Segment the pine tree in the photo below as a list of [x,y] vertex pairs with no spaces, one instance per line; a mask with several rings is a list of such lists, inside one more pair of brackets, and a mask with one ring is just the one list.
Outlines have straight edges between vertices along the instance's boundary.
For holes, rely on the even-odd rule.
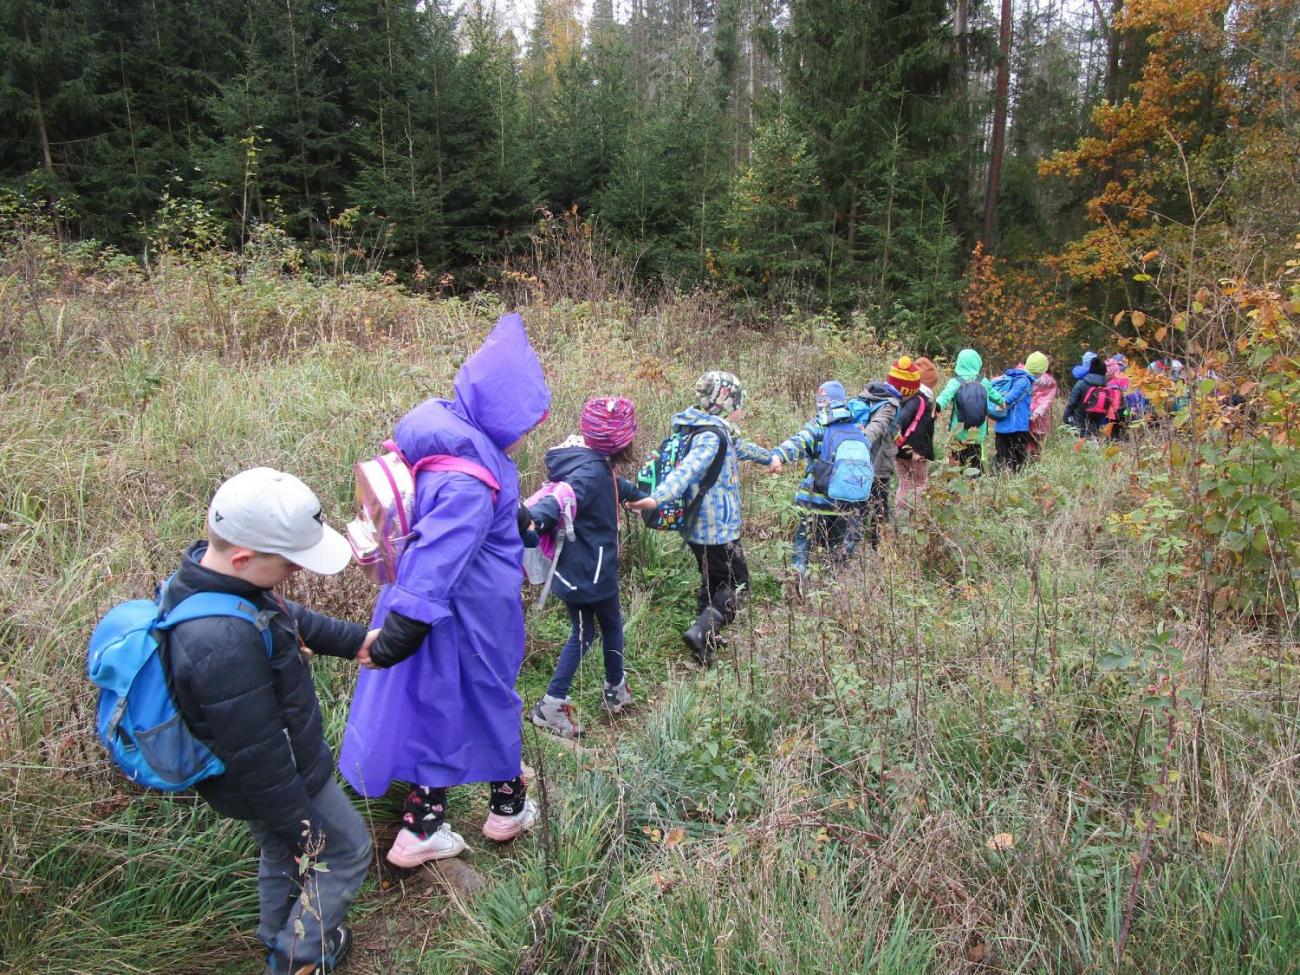
[[346,18],[350,35],[347,46],[345,112],[351,118],[356,174],[347,187],[347,200],[362,211],[363,220],[372,220],[385,229],[388,251],[402,260],[440,269],[446,261],[448,246],[443,210],[441,133],[445,127],[445,92],[437,84],[455,69],[454,20],[435,5],[410,0],[350,0],[339,5],[337,17]]
[[797,124],[818,159],[823,190],[822,219],[830,225],[827,260],[830,299],[838,305],[854,303],[856,293],[873,282],[866,268],[876,266],[876,282],[890,282],[884,246],[896,240],[897,200],[926,198],[929,206],[963,178],[959,133],[964,132],[964,118],[951,97],[957,74],[943,0],[794,0],[783,43],[784,109]]
[[165,189],[180,187],[182,194],[202,196],[222,204],[225,191],[203,167],[199,152],[205,133],[214,128],[208,104],[219,89],[219,81],[237,69],[237,39],[243,14],[243,2],[183,2],[163,5],[156,0],[108,0],[96,6],[101,40],[96,81],[103,95],[98,136],[84,144],[85,194],[92,199],[106,235],[136,243]]
[[90,135],[101,100],[87,71],[88,62],[95,66],[96,33],[93,28],[92,8],[86,0],[67,4],[52,0],[11,0],[0,9],[0,128],[0,171],[16,176],[49,200],[61,199],[66,212],[73,212],[85,201],[76,199],[81,171],[63,149]]
[[610,21],[594,27],[590,44],[584,49],[581,43],[582,26],[570,0],[562,4],[553,1],[538,5],[539,28],[535,25],[525,69],[534,150],[538,163],[538,181],[541,197],[553,210],[566,210],[576,204],[583,211],[591,209],[599,192],[603,189],[621,144],[628,113],[632,106],[621,61],[626,55],[619,38],[619,28]]
[[715,136],[721,124],[708,70],[694,46],[681,46],[671,66],[666,66],[653,88],[654,97],[639,109],[607,188],[599,196],[598,209],[602,220],[636,254],[638,268],[647,274],[682,281],[698,280],[705,274],[707,241],[722,206],[726,187],[725,176],[729,161]]
[[[215,121],[204,159],[229,192],[232,211],[245,195],[257,217],[270,217],[272,202],[291,233],[310,238],[324,219],[348,206],[345,188],[352,174],[350,134],[341,105],[346,49],[346,26],[337,32],[329,10],[306,0],[245,0],[239,67],[214,97],[210,105]],[[250,167],[249,146],[257,147],[255,167]]]

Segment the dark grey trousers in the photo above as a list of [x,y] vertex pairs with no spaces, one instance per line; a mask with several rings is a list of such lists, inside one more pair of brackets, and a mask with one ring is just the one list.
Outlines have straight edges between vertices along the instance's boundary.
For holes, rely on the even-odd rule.
[[317,833],[312,839],[324,846],[314,860],[329,869],[311,870],[300,877],[297,848],[288,845],[259,821],[249,821],[248,826],[260,848],[259,881],[260,922],[257,935],[270,949],[269,967],[275,972],[290,972],[311,962],[320,963],[328,947],[328,937],[343,920],[370,867],[372,845],[367,827],[333,778],[311,801],[311,821]]

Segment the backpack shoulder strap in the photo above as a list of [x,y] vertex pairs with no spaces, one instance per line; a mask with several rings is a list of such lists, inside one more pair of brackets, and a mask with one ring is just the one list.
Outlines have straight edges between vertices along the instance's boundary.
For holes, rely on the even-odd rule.
[[714,486],[720,475],[727,453],[731,446],[730,437],[726,430],[710,425],[693,431],[687,439],[687,454],[692,448],[695,436],[702,432],[713,432],[719,438],[719,447],[699,483],[697,497],[701,496],[708,490]]
[[730,438],[726,430],[711,425],[693,431],[687,439],[686,453],[689,453],[696,435],[707,430],[716,434],[719,440],[718,449],[701,479],[698,485],[695,495],[683,511],[682,524],[686,525],[691,522],[702,505],[705,494],[714,486],[720,476],[727,452],[730,448]]
[[842,421],[824,426],[819,453],[820,460],[827,462],[833,461],[835,452],[844,441],[853,437],[856,433],[861,434],[861,428],[851,417]]
[[[906,430],[898,435],[897,442],[900,446],[908,440],[914,432],[924,416],[927,409],[927,402],[925,396],[917,395],[918,409],[913,419]],[[899,411],[901,414],[901,405]]]
[[242,619],[253,625],[262,636],[268,658],[273,655],[273,640],[270,628],[270,613],[258,610],[247,600],[232,593],[198,592],[184,599],[163,616],[154,627],[165,632],[182,623],[197,619],[218,616],[224,616]]
[[494,506],[501,489],[499,483],[493,474],[477,463],[466,458],[443,454],[436,454],[423,458],[411,467],[413,476],[425,471],[466,474],[481,482],[492,491]]

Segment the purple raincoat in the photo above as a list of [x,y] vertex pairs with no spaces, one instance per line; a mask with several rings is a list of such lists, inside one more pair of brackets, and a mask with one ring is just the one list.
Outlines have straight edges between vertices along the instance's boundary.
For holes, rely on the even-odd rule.
[[513,779],[521,770],[521,700],[514,689],[523,658],[522,545],[517,527],[518,473],[504,450],[545,418],[551,396],[518,314],[504,315],[478,351],[466,361],[456,377],[454,401],[428,399],[399,421],[393,438],[411,464],[430,454],[452,454],[478,462],[494,475],[502,488],[494,503],[491,490],[473,477],[457,473],[423,472],[417,478],[413,535],[399,563],[396,582],[380,590],[371,625],[380,626],[390,608],[433,627],[416,654],[389,669],[360,671],[338,763],[345,779],[365,797],[383,794],[392,780],[434,787]]

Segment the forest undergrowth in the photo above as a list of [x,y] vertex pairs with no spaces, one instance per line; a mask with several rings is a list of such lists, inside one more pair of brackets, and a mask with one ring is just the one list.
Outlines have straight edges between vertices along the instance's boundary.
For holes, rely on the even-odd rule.
[[[1286,972],[1300,959],[1300,804],[1297,800],[1297,663],[1293,617],[1171,604],[1177,579],[1152,588],[1152,566],[1173,564],[1159,534],[1130,530],[1146,436],[1100,448],[1058,429],[1039,464],[1018,475],[972,479],[936,466],[927,504],[844,570],[820,574],[802,598],[788,582],[794,477],[745,473],[746,544],[755,584],[716,669],[689,670],[677,636],[692,614],[696,571],[677,541],[625,524],[627,654],[636,707],[611,723],[599,715],[600,655],[584,660],[574,694],[592,735],[577,749],[525,729],[546,828],[499,851],[476,835],[487,797],[472,787],[453,792],[451,814],[486,885],[476,896],[377,867],[358,902],[352,973]],[[254,849],[242,825],[219,819],[194,798],[138,794],[109,767],[93,736],[94,694],[84,675],[84,646],[93,623],[112,602],[150,592],[201,529],[208,496],[220,479],[255,463],[282,467],[308,479],[337,526],[351,507],[351,470],[422,397],[447,393],[456,368],[504,308],[495,296],[427,301],[380,282],[314,281],[261,268],[237,276],[218,259],[161,259],[147,276],[44,241],[7,250],[0,272],[0,909],[0,968],[18,972],[249,972],[258,966]],[[707,292],[648,301],[594,279],[586,296],[548,295],[541,281],[521,309],[556,395],[550,419],[518,455],[525,486],[540,482],[543,449],[571,431],[586,395],[621,392],[636,399],[648,450],[704,367],[733,369],[751,391],[743,429],[772,445],[805,421],[817,382],[835,375],[853,389],[882,374],[895,351],[809,321],[760,334],[737,327]],[[291,594],[335,615],[366,620],[375,594],[358,572],[293,580]],[[522,693],[528,702],[542,692],[568,623],[554,607],[531,618]],[[329,741],[338,744],[354,675],[351,664],[319,659],[314,665]],[[382,852],[397,798],[367,808]]]

